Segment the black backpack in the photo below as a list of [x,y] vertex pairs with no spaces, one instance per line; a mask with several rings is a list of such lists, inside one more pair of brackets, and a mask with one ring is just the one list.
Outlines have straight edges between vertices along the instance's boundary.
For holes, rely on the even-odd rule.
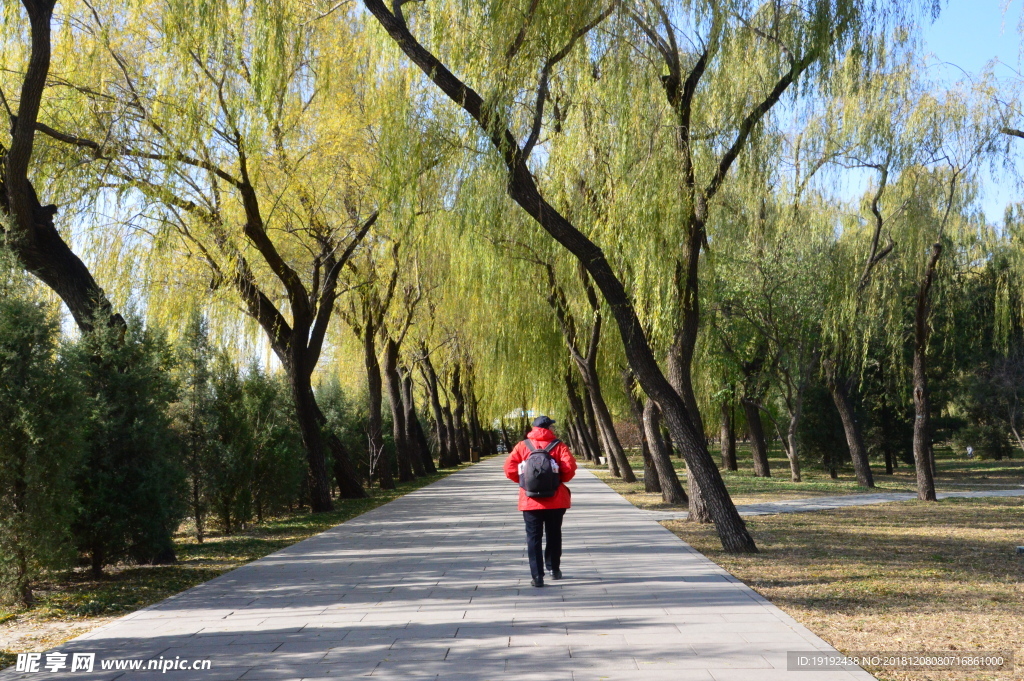
[[560,441],[556,439],[543,448],[536,448],[528,438],[525,443],[530,450],[529,456],[525,459],[522,473],[520,475],[519,485],[530,498],[548,498],[554,496],[561,484],[560,474],[553,469],[554,459],[550,453]]

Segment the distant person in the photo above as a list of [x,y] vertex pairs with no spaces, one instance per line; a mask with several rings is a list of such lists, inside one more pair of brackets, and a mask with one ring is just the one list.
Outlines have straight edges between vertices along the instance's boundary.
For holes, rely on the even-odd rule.
[[[577,463],[568,447],[557,438],[550,428],[556,422],[543,414],[532,421],[533,428],[527,434],[526,439],[515,446],[505,462],[506,477],[520,485],[518,508],[523,512],[527,538],[527,546],[532,578],[530,583],[535,587],[544,587],[544,567],[554,580],[561,579],[560,562],[562,550],[561,526],[565,510],[571,507],[570,490],[564,483],[572,479],[577,469]],[[542,536],[545,532],[547,536],[546,546],[542,553]]]
[[972,446],[967,446],[966,450],[968,459],[973,459],[974,457],[974,450]]

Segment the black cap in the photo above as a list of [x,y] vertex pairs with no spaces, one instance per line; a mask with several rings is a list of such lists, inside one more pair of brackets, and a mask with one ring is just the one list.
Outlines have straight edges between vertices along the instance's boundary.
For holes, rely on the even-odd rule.
[[546,415],[542,415],[537,417],[533,420],[532,425],[535,428],[549,428],[550,426],[555,424],[555,421],[551,419]]

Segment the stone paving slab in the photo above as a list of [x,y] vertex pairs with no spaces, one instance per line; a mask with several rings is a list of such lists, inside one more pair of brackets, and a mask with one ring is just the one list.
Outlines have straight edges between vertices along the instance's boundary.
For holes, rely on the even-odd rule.
[[[866,681],[874,678],[862,670],[806,673],[785,671],[787,650],[834,651],[832,647],[682,541],[583,469],[572,484],[574,506],[564,521],[563,579],[538,590],[530,586],[522,515],[515,510],[517,489],[503,477],[500,457],[473,466],[332,529],[106,625],[60,647],[60,652],[95,652],[98,666],[93,673],[0,671],[0,681],[27,679],[238,681],[248,679],[332,680],[351,678],[465,680],[670,681]],[[99,661],[118,658],[210,661],[210,670],[101,671]]]
[[[912,500],[917,498],[916,493],[869,493],[858,494],[814,497],[736,506],[741,516],[756,516],[786,513],[807,512]],[[962,491],[958,492],[939,492],[936,499],[959,498],[1006,497],[1017,497],[1024,496],[1024,486],[1016,489]],[[659,520],[684,519],[688,516],[687,512],[657,511],[640,511],[652,519]]]

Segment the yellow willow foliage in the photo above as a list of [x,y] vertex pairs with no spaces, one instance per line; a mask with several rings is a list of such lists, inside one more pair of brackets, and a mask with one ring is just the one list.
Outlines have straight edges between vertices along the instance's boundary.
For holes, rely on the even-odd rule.
[[[118,0],[93,12],[85,5],[62,6],[54,24],[54,69],[41,120],[63,133],[96,142],[96,149],[39,137],[40,184],[63,207],[59,219],[119,306],[134,305],[171,330],[195,305],[208,309],[215,333],[239,355],[268,354],[261,330],[242,310],[230,276],[243,258],[270,299],[288,316],[287,292],[242,232],[247,218],[240,190],[231,180],[248,175],[268,234],[285,262],[310,286],[324,239],[344,245],[357,225],[376,209],[381,215],[345,277],[341,307],[398,271],[397,296],[385,319],[390,330],[403,325],[405,291],[422,291],[403,349],[403,362],[414,362],[421,342],[437,352],[435,364],[444,374],[458,361],[474,380],[484,415],[499,415],[521,406],[555,412],[563,408],[568,353],[549,304],[545,263],[551,264],[584,340],[594,319],[574,261],[506,196],[506,175],[498,155],[463,112],[446,100],[355,5],[323,0],[168,0]],[[854,336],[851,354],[862,356],[875,331],[851,325],[858,314],[901,328],[900,294],[924,258],[945,171],[922,156],[950,120],[945,140],[966,138],[979,120],[975,95],[949,98],[922,84],[912,20],[931,3],[693,1],[602,3],[531,0],[479,3],[433,0],[401,5],[412,32],[479,93],[522,143],[539,124],[530,167],[547,199],[604,250],[628,289],[657,354],[664,354],[680,323],[677,277],[693,207],[679,143],[678,118],[666,96],[664,48],[671,32],[684,76],[706,50],[707,68],[695,93],[690,124],[694,185],[703,192],[751,113],[797,59],[814,57],[809,67],[754,127],[708,208],[702,280],[750,278],[749,266],[781,246],[812,242],[822,287],[828,293],[826,337]],[[881,199],[903,278],[875,277],[859,303],[853,293],[871,234],[869,208],[836,198],[852,166],[889,163],[889,186]],[[322,371],[335,373],[352,389],[361,385],[361,348],[338,317],[325,344]],[[600,371],[608,398],[620,416],[629,414],[620,391],[623,350],[609,311],[605,309]],[[11,94],[25,43],[14,0],[6,0],[0,83]],[[707,328],[700,337],[695,382],[708,405],[725,380]],[[956,225],[970,223],[972,175],[967,172],[956,196]],[[793,245],[784,266],[807,269],[810,256]],[[545,114],[536,117],[538,80],[547,78]],[[702,292],[702,309],[713,309],[719,288]],[[360,276],[372,262],[381,275],[370,280]]]
[[134,300],[152,321],[171,328],[194,306],[208,307],[222,338],[246,354],[260,344],[258,327],[242,314],[232,277],[243,258],[261,289],[288,317],[288,293],[243,232],[252,217],[242,185],[250,186],[263,227],[281,259],[312,289],[326,274],[321,257],[330,243],[338,256],[357,227],[385,201],[375,182],[379,164],[375,145],[385,104],[391,96],[374,75],[374,55],[364,38],[360,17],[343,9],[322,17],[310,15],[305,5],[286,1],[214,2],[186,0],[167,2],[127,1],[93,11],[73,4],[57,19],[64,29],[55,36],[53,86],[43,120],[60,132],[96,143],[91,147],[49,140],[44,148],[65,197],[81,197],[72,227],[76,240],[119,305]]
[[[663,62],[636,17],[658,23],[658,9],[651,3],[604,5],[530,1],[471,5],[460,1],[407,4],[402,9],[413,33],[460,77],[477,90],[521,142],[527,138],[535,121],[540,123],[538,142],[531,164],[543,192],[556,207],[603,248],[626,283],[657,350],[663,349],[676,331],[678,298],[674,279],[685,237],[689,197],[684,191],[673,113],[663,90]],[[699,3],[675,2],[663,6],[680,39],[679,56],[688,70],[705,46],[711,58],[695,100],[693,120],[697,185],[707,184],[745,116],[773,88],[795,50],[817,55],[806,85],[793,86],[792,95],[817,88],[826,93],[835,71],[855,62],[866,71],[879,57],[865,38],[881,27],[901,26],[914,9],[905,3],[871,6],[853,2],[796,4],[736,2]],[[484,310],[500,303],[503,314],[499,324],[486,319],[483,352],[509,352],[493,384],[535,381],[534,353],[521,347],[523,336],[539,337],[538,318],[548,317],[547,327],[555,326],[543,300],[544,283],[537,281],[537,265],[524,260],[527,254],[552,263],[562,280],[573,282],[573,262],[505,197],[504,172],[496,155],[466,117],[428,88],[417,102],[423,119],[442,120],[455,142],[445,148],[460,155],[446,207],[455,214],[437,219],[448,223],[455,250],[465,249],[465,263],[453,268],[446,285],[456,288],[455,305],[486,295]],[[766,170],[777,148],[777,124],[770,116],[757,127],[730,178],[748,189],[747,201],[762,195]],[[549,363],[565,361],[558,331],[548,330],[529,346],[543,346]],[[536,83],[548,75],[547,114],[535,120]],[[578,285],[568,289],[574,312],[590,316]],[[612,14],[574,44],[572,39],[607,7]],[[382,36],[378,45],[398,63],[404,64],[391,40]],[[606,384],[618,385],[616,362],[602,368]],[[732,209],[714,204],[709,239],[713,245],[718,214]],[[615,330],[606,329],[612,356],[620,357]],[[563,57],[552,70],[546,70],[555,54]],[[555,379],[552,398],[562,390]]]
[[[852,206],[842,221],[833,257],[824,337],[855,369],[863,366],[872,343],[881,343],[899,366],[906,341],[912,330],[907,324],[913,317],[909,300],[923,276],[933,244],[940,241],[945,249],[939,266],[940,284],[933,298],[943,295],[941,281],[985,255],[991,244],[988,229],[977,207],[978,175],[995,153],[1000,118],[994,106],[994,93],[988,80],[945,88],[921,80],[919,64],[911,60],[896,63],[891,70],[879,75],[854,98],[836,98],[833,116],[842,123],[829,127],[839,149],[837,164],[842,171],[868,173],[872,180],[858,206]],[[892,248],[865,276],[879,219],[882,223],[877,252]]]

